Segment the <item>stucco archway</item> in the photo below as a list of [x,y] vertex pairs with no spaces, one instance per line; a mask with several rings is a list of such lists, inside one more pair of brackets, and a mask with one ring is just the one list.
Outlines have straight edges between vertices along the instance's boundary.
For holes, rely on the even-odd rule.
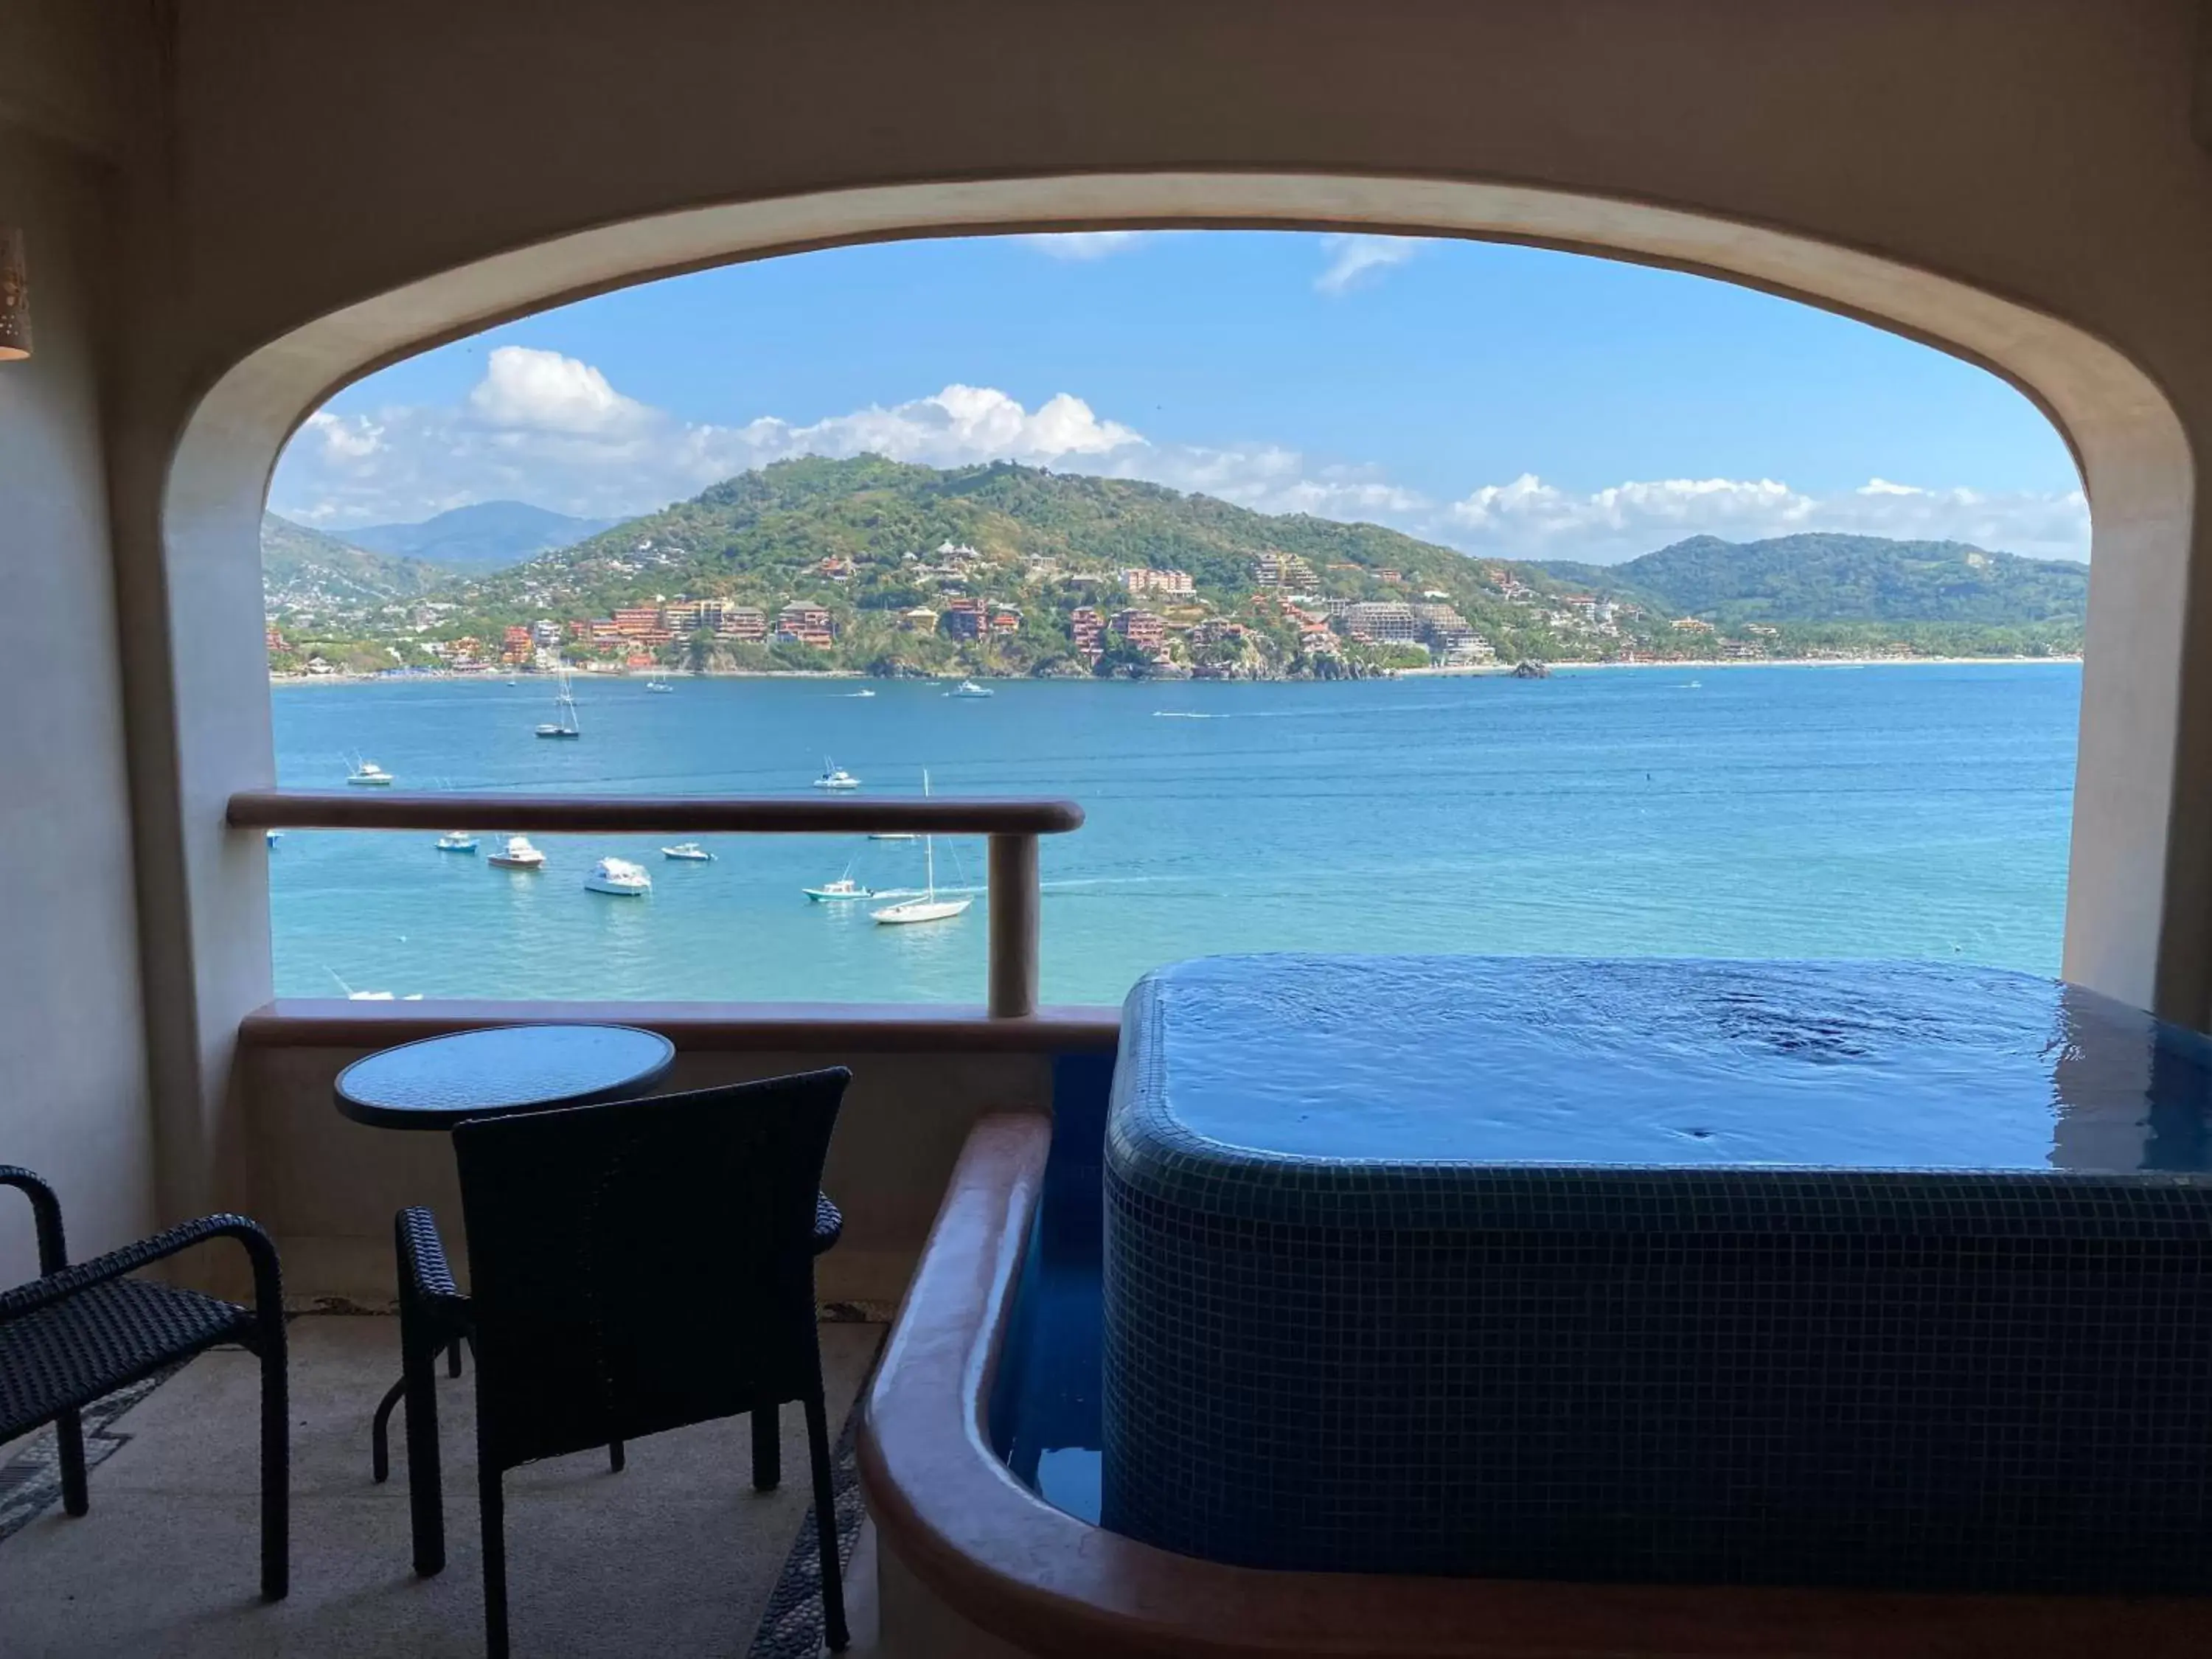
[[2158,386],[2122,354],[2079,326],[1960,279],[1802,234],[1655,204],[1524,186],[1431,178],[1165,172],[1000,179],[836,191],[692,209],[599,227],[490,256],[360,301],[263,345],[224,371],[197,404],[172,455],[162,519],[187,910],[178,977],[192,984],[201,1086],[198,1134],[165,1139],[210,1146],[238,1018],[270,995],[266,868],[257,838],[225,834],[221,807],[230,792],[272,782],[269,707],[262,662],[258,523],[269,474],[282,444],[305,415],[340,386],[383,364],[495,322],[591,294],[708,265],[856,241],[980,232],[1152,227],[1395,230],[1517,241],[1668,266],[1757,287],[1858,318],[1980,363],[2018,385],[2051,416],[2075,452],[2094,507],[2093,583],[2064,957],[2068,978],[2197,1023],[2208,980],[2193,865],[2175,860],[2183,657],[2195,477],[2184,426]]

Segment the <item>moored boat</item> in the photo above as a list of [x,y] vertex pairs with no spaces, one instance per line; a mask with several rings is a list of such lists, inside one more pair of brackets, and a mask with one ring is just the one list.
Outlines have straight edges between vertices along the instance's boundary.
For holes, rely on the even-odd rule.
[[714,861],[715,854],[703,848],[697,842],[686,842],[664,847],[661,850],[665,859],[680,861]]
[[541,738],[573,739],[581,736],[568,670],[564,667],[559,670],[556,698],[556,717],[555,721],[539,724],[535,729],[537,736]]
[[448,853],[473,854],[478,850],[478,841],[475,836],[465,831],[455,830],[441,836],[435,844],[438,851]]
[[585,878],[583,885],[589,890],[617,896],[641,896],[649,895],[652,888],[651,878],[643,867],[633,862],[615,857],[605,857],[598,860]]
[[[903,925],[951,919],[966,912],[972,906],[972,897],[939,900],[934,888],[933,836],[924,836],[926,888],[920,896],[906,899],[871,913],[872,921],[885,925]],[[925,799],[929,793],[929,775],[925,770],[923,781]]]
[[486,863],[497,867],[529,871],[541,870],[544,863],[544,856],[526,836],[515,836],[507,839],[501,851],[488,855]]

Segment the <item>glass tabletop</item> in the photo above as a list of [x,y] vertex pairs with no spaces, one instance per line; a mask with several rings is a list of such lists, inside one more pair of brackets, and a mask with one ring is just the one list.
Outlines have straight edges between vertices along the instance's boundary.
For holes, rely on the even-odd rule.
[[628,1026],[569,1024],[504,1026],[455,1033],[400,1045],[357,1060],[338,1075],[335,1091],[339,1111],[357,1121],[392,1127],[445,1128],[469,1118],[631,1097],[653,1086],[673,1062],[674,1045],[657,1033]]

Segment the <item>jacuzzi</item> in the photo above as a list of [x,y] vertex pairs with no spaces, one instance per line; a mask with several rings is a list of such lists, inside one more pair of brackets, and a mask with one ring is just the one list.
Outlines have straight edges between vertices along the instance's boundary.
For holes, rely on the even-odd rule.
[[988,1426],[1014,1474],[1066,1512],[1178,1556],[1303,1572],[1967,1589],[2203,1590],[2212,1502],[2212,1182],[2206,1177],[2211,1049],[2203,1040],[2072,988],[1996,970],[1920,966],[1281,957],[1208,959],[1148,975],[1128,1000],[1109,1111],[1092,1073],[1060,1088],[1051,1150],[994,1375]]

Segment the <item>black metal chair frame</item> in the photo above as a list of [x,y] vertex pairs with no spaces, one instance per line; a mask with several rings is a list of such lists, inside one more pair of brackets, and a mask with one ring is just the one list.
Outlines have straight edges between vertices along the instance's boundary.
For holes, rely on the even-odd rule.
[[[0,1442],[52,1422],[56,1425],[64,1510],[75,1517],[89,1510],[81,1413],[95,1401],[218,1344],[236,1341],[258,1355],[261,1369],[261,1590],[264,1600],[283,1600],[289,1589],[289,1447],[286,1342],[278,1254],[265,1231],[241,1215],[221,1214],[201,1218],[76,1266],[68,1266],[61,1209],[52,1188],[29,1170],[0,1164],[0,1184],[22,1190],[33,1208],[41,1277],[0,1293]],[[182,1288],[129,1275],[204,1242],[228,1237],[244,1247],[253,1274],[254,1305],[244,1307]]]
[[[412,1206],[396,1213],[394,1223],[403,1378],[380,1406],[373,1427],[374,1474],[380,1482],[389,1475],[386,1420],[394,1404],[404,1399],[413,1562],[417,1575],[434,1576],[446,1566],[441,1462],[436,1400],[437,1357],[448,1354],[450,1375],[460,1375],[460,1346],[477,1346],[477,1331],[471,1298],[458,1289],[432,1211]],[[799,1395],[807,1424],[828,1646],[840,1651],[848,1642],[842,1597],[829,1435],[817,1350],[811,1389]],[[503,1467],[489,1446],[483,1396],[483,1371],[479,1360],[478,1469],[489,1652],[494,1659],[505,1659],[508,1648],[504,1546]],[[751,1480],[756,1491],[773,1491],[781,1480],[780,1406],[765,1402],[750,1410]],[[817,1192],[810,1249],[817,1258],[842,1237],[842,1216],[826,1194]],[[559,1109],[557,1115],[612,1112],[658,1104],[679,1097],[660,1097],[589,1107]],[[623,1440],[607,1442],[611,1472],[621,1473],[626,1462]],[[510,1123],[550,1114],[507,1115],[494,1121]]]

